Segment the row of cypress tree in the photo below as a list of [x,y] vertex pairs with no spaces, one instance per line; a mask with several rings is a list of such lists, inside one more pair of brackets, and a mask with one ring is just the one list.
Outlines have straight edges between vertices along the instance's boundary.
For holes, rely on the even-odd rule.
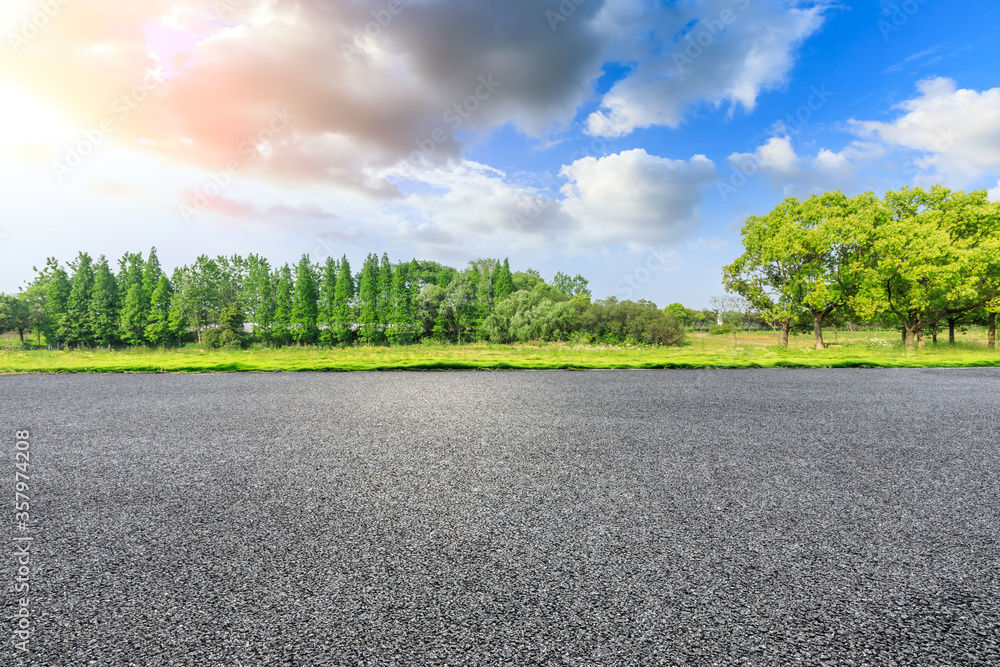
[[482,321],[497,303],[515,291],[508,260],[479,260],[462,272],[430,262],[390,263],[388,256],[369,254],[358,274],[353,274],[347,256],[315,264],[305,254],[297,264],[272,268],[267,259],[258,255],[209,258],[203,255],[166,276],[153,248],[145,260],[140,253],[126,253],[118,262],[117,273],[103,255],[96,260],[83,251],[65,267],[51,257],[22,294],[28,308],[31,328],[51,346],[168,345],[194,339],[216,345],[236,346],[244,344],[249,333],[255,340],[272,344],[408,344],[429,333],[417,310],[422,286],[433,285],[440,290],[462,280],[462,302],[437,309],[433,332],[441,337],[461,340],[463,329]]

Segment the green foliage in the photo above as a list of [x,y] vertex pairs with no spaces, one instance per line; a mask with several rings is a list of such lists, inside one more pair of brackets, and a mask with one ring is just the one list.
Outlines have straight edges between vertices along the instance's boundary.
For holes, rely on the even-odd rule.
[[522,272],[516,272],[512,274],[512,284],[515,291],[533,290],[537,285],[544,283],[538,272],[532,269]]
[[411,264],[401,264],[394,269],[390,300],[391,310],[387,330],[389,340],[394,344],[407,344],[412,342],[417,332],[414,308],[413,295],[408,274]]
[[393,269],[386,253],[383,253],[378,271],[376,310],[376,324],[377,334],[373,342],[385,342],[387,338],[387,332],[392,310],[391,298],[393,275]]
[[336,313],[337,277],[338,270],[337,263],[332,257],[328,257],[323,267],[319,291],[318,314],[317,324],[319,328],[319,343],[329,347],[337,342],[335,329]]
[[664,314],[671,315],[683,324],[687,324],[692,321],[692,313],[695,311],[691,311],[679,303],[673,303],[664,308]]
[[142,345],[145,341],[145,331],[149,314],[149,309],[145,302],[142,283],[133,283],[126,293],[121,310],[121,327],[119,333],[121,340],[128,345]]
[[709,332],[710,335],[717,335],[715,336],[728,335],[734,333],[735,329],[732,325],[728,324],[723,324],[723,325],[713,328]]
[[294,282],[290,266],[286,263],[276,273],[272,280],[276,283],[275,292],[275,311],[272,338],[274,342],[285,346],[291,341],[291,325],[294,296]]
[[109,267],[105,256],[100,256],[94,278],[93,290],[88,307],[88,316],[95,341],[102,345],[110,347],[117,339],[119,320],[119,298],[117,282]]
[[358,291],[359,323],[358,338],[364,344],[370,344],[377,343],[380,337],[379,304],[379,268],[377,255],[369,254],[366,259],[362,269]]
[[312,267],[308,256],[304,254],[296,268],[292,310],[290,322],[290,326],[293,339],[300,344],[314,344],[318,338],[318,294]]
[[503,263],[498,270],[496,277],[494,288],[496,302],[500,303],[516,291],[514,286],[513,277],[510,270],[509,261],[506,257]]
[[69,345],[79,346],[92,344],[94,338],[88,312],[94,281],[92,260],[88,254],[81,252],[78,257],[69,265],[73,272],[65,313],[59,320],[58,329],[58,336]]
[[170,305],[173,292],[169,280],[161,272],[151,296],[151,305],[148,322],[144,335],[149,342],[154,345],[165,345],[174,339],[175,333],[170,325]]
[[567,297],[573,297],[579,295],[592,296],[591,292],[588,288],[589,281],[579,274],[572,278],[562,272],[558,272],[554,277],[551,284],[555,289]]
[[355,320],[354,311],[352,305],[355,295],[355,287],[350,265],[345,254],[339,264],[333,313],[334,322],[333,327],[336,343],[345,344],[350,343],[354,335],[353,326]]
[[490,316],[484,322],[484,333],[493,343],[523,342],[533,340],[562,340],[573,327],[577,314],[576,309],[568,302],[555,303],[545,298],[537,291],[522,290],[514,293],[506,299],[498,304]]
[[31,325],[30,309],[27,300],[13,295],[0,294],[0,333],[7,331],[15,331],[19,334],[20,342],[24,344],[24,333]]

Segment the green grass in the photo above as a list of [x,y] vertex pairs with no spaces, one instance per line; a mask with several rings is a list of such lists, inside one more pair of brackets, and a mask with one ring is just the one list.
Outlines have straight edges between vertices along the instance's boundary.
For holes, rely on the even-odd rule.
[[0,374],[26,373],[129,372],[156,373],[226,372],[243,371],[313,371],[498,369],[814,368],[903,367],[1000,367],[1000,352],[967,338],[954,346],[928,344],[924,351],[906,352],[891,333],[856,333],[852,343],[843,334],[824,351],[813,350],[810,336],[796,336],[788,350],[776,346],[773,334],[739,334],[737,345],[731,336],[696,336],[689,334],[684,344],[676,347],[622,347],[563,343],[511,345],[419,345],[403,347],[354,347],[342,349],[292,348],[237,351],[207,351],[194,346],[167,350],[136,348],[117,350],[0,350]]

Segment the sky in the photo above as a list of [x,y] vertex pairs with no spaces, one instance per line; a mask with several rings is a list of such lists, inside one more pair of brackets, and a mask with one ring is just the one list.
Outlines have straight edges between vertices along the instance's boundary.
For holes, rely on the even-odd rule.
[[356,267],[370,251],[398,260],[429,259],[459,267],[478,257],[509,257],[513,271],[535,268],[548,280],[558,271],[587,276],[594,296],[702,306],[721,292],[721,268],[742,253],[740,230],[747,216],[765,214],[783,199],[839,189],[849,194],[939,183],[955,189],[986,189],[1000,201],[1000,6],[993,0],[879,2],[768,0],[191,0],[0,0],[0,291],[15,292],[51,255],[66,263],[82,250],[111,259],[155,246],[165,268],[191,263],[198,255],[262,254],[275,263],[346,255]]

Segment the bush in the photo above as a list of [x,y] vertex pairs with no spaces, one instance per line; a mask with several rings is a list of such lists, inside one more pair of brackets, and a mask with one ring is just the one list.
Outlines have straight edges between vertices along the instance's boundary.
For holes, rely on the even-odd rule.
[[218,328],[212,328],[206,330],[201,333],[201,341],[203,346],[207,349],[215,349],[220,347],[220,332]]
[[734,328],[728,324],[723,325],[710,330],[710,335],[726,335],[734,333]]
[[202,332],[201,337],[202,345],[208,349],[218,349],[222,348],[232,350],[242,349],[246,341],[246,336],[243,330],[244,322],[242,311],[237,303],[230,303],[220,311],[219,319],[220,323],[218,327],[208,329]]

